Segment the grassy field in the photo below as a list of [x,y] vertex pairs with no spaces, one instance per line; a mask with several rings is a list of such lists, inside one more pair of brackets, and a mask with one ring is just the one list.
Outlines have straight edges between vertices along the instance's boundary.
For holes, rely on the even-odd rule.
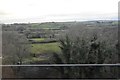
[[[35,62],[39,62],[43,61],[41,62],[48,60],[50,55],[52,54],[50,53],[57,52],[55,53],[60,53],[61,51],[59,47],[60,44],[57,42],[53,43],[49,43],[41,44],[29,44],[30,46],[29,52],[30,51],[33,56],[34,54],[37,55],[36,57],[32,56],[28,58],[27,57],[24,61],[24,63]],[[37,38],[36,37],[36,39],[37,39]],[[39,38],[38,39],[39,41]],[[40,38],[40,40],[41,40],[41,39]],[[43,55],[44,55],[44,56],[43,57]]]
[[42,58],[30,57],[31,58],[24,59],[25,64],[26,63],[33,62],[37,62],[47,60],[47,58]]
[[60,52],[59,43],[48,43],[46,44],[30,44],[31,47],[30,48],[31,53],[40,54],[44,53],[57,52],[57,53]]
[[31,40],[40,42],[45,40],[45,38],[31,38],[33,39],[28,39]]
[[59,28],[63,25],[61,25],[54,23],[43,23],[39,24],[35,23],[37,24],[32,24],[32,26],[30,27],[35,28],[40,28],[44,29],[55,28]]

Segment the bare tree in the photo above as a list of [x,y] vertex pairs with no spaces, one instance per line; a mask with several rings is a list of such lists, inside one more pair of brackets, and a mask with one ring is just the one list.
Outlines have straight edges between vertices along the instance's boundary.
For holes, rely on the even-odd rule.
[[[23,34],[19,34],[18,32],[13,29],[10,30],[7,26],[7,30],[6,31],[3,27],[2,36],[2,50],[3,48],[2,53],[3,58],[2,60],[3,64],[12,65],[18,65],[25,64],[25,60],[28,56],[29,58],[29,53],[28,49],[29,49],[26,43],[27,43],[27,39],[26,38]],[[19,72],[21,67],[11,67],[12,71],[13,69],[14,75],[18,76]],[[10,29],[12,27],[11,25]]]

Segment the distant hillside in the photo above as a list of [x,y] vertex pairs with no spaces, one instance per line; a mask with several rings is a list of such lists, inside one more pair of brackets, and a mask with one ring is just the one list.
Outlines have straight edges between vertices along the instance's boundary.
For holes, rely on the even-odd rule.
[[64,26],[59,24],[58,24],[54,22],[48,22],[46,23],[34,23],[30,26],[33,28],[59,28]]
[[114,20],[116,21],[110,20],[99,20],[97,21],[89,21],[79,22],[73,21],[75,22],[53,22],[39,23],[33,23],[31,24],[31,28],[56,28],[69,27],[73,27],[74,25],[78,25],[82,24],[87,25],[92,25],[90,26],[95,25],[100,25],[104,26],[108,25],[117,26],[118,25],[118,21]]

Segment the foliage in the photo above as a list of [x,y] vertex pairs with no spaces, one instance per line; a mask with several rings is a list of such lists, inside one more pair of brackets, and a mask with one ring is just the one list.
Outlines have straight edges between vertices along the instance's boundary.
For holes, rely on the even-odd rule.
[[28,48],[29,47],[25,45],[27,44],[23,44],[27,42],[27,39],[22,35],[21,35],[14,31],[4,31],[3,34],[3,41],[4,39],[3,44],[3,58],[4,56],[3,61],[4,63],[2,64],[22,64],[23,60],[24,59],[28,57],[29,55]]
[[[78,36],[77,38],[73,40],[74,39],[70,39],[67,35],[65,39],[60,40],[60,44],[61,44],[60,48],[62,52],[61,54],[55,54],[54,52],[53,61],[54,63],[59,64],[59,63],[64,64],[75,64],[73,63],[78,64],[96,64],[117,63],[117,60],[112,58],[118,58],[116,57],[117,55],[115,49],[115,47],[111,45],[106,44],[106,43],[107,42],[98,40],[97,34],[94,34],[92,38],[89,40],[80,39]],[[101,77],[104,77],[110,75],[110,70],[114,70],[110,68],[106,68],[90,67],[84,68],[76,67],[78,68],[72,67],[58,67],[60,68],[56,68],[62,73],[60,74],[66,75],[63,77],[71,78],[75,78],[73,77],[78,78],[87,78],[100,77],[97,75],[101,75]],[[108,70],[108,74],[105,74],[107,73],[103,71],[107,69]],[[115,72],[111,74],[111,75],[116,73]]]

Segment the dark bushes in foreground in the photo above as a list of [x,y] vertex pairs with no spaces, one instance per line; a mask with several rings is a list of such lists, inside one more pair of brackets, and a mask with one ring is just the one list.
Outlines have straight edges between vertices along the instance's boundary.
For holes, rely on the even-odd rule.
[[[118,42],[117,44],[109,45],[106,41],[102,41],[98,40],[98,39],[97,35],[93,35],[93,37],[89,40],[81,39],[78,37],[75,39],[70,39],[69,36],[66,36],[66,38],[61,40],[60,41],[61,46],[60,47],[63,53],[59,54],[54,53],[53,56],[53,62],[56,64],[111,64],[115,63],[114,64],[118,63],[118,47],[117,49]],[[90,66],[92,67],[57,67],[57,68],[61,73],[63,78],[117,78],[118,76],[118,67],[95,67]]]

